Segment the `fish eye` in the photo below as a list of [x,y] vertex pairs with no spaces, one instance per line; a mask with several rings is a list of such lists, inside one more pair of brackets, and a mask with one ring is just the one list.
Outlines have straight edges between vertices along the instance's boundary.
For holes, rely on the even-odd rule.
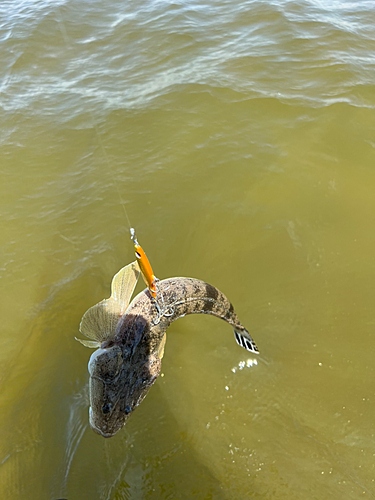
[[110,412],[112,408],[112,404],[110,403],[106,403],[104,406],[103,404],[102,411],[105,415],[106,414]]
[[141,257],[140,253],[136,252],[135,251],[136,258],[140,259]]
[[128,406],[126,406],[124,412],[126,413],[124,414],[129,414],[131,412],[131,408],[128,404]]

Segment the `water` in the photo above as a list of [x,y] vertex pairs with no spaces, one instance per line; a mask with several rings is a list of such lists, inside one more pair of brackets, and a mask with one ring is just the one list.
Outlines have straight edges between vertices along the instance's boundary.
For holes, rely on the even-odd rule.
[[[26,1],[5,1],[0,5],[1,117],[1,217],[0,492],[3,499],[243,499],[354,499],[375,497],[374,383],[373,344],[374,329],[375,165],[375,11],[373,2],[325,1],[174,2]],[[188,317],[173,324],[168,333],[162,374],[126,427],[109,441],[88,429],[87,362],[91,352],[74,340],[82,314],[90,306],[108,296],[111,277],[134,257],[119,192],[158,277],[187,276],[205,279],[230,297],[242,322],[254,336],[261,353],[256,366],[235,342],[229,325],[209,317]]]

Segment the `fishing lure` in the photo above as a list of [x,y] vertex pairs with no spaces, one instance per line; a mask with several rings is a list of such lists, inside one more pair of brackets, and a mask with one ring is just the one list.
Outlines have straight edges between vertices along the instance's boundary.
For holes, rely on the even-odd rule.
[[138,242],[135,232],[134,228],[130,228],[131,238],[134,244],[135,251],[135,255],[143,278],[149,290],[152,297],[156,300],[156,283],[158,280],[154,274],[150,263],[144,251]]

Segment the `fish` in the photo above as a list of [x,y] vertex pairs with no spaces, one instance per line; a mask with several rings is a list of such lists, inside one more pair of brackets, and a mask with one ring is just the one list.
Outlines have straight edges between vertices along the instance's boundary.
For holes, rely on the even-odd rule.
[[116,328],[120,318],[123,316],[128,306],[139,277],[140,271],[137,261],[134,261],[121,269],[113,278],[111,284],[111,297],[101,301],[97,304],[89,308],[82,317],[79,327],[79,331],[84,335],[91,340],[82,339],[75,337],[75,339],[87,347],[93,348],[100,347],[103,341],[114,337],[116,332]]
[[[233,327],[236,342],[252,354],[258,354],[258,349],[250,334],[240,322],[231,303],[226,296],[215,287],[198,279],[183,277],[177,277],[158,281],[159,306],[155,308],[155,301],[149,288],[142,291],[131,301],[126,310],[119,318],[115,329],[113,317],[109,313],[107,326],[103,313],[106,309],[102,306],[98,309],[90,308],[83,318],[91,311],[92,319],[81,322],[81,331],[96,342],[101,342],[100,347],[91,356],[88,364],[90,405],[89,410],[89,422],[93,431],[106,438],[114,436],[126,423],[131,415],[144,399],[160,373],[166,338],[166,330],[172,322],[189,314],[209,314],[224,320]],[[134,272],[135,266],[132,262],[132,270],[129,274],[133,280],[130,286],[126,286],[126,293],[120,292],[123,304],[130,298],[129,293],[135,278]],[[94,332],[95,328],[104,328],[109,334]],[[100,311],[100,322],[94,318]],[[90,331],[86,330],[86,325],[90,325]],[[94,348],[85,341],[84,345]]]

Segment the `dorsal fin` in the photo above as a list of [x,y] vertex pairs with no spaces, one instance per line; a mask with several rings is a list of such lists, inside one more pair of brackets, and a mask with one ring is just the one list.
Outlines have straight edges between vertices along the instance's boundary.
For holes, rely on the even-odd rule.
[[80,332],[93,341],[76,339],[87,347],[99,347],[102,342],[114,336],[117,324],[120,318],[125,312],[128,306],[140,273],[138,263],[135,261],[120,270],[114,277],[111,284],[111,297],[102,301],[88,309],[83,316],[79,328]]

